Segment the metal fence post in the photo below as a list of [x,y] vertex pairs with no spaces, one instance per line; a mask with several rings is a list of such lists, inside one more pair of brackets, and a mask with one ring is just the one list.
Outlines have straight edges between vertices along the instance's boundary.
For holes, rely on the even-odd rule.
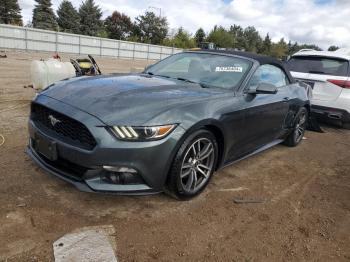
[[133,47],[133,60],[135,60],[135,50],[136,44],[134,42]]
[[79,55],[81,55],[81,37],[79,34]]
[[25,28],[25,50],[28,51],[28,30],[29,29]]
[[102,40],[100,37],[99,41],[100,39],[100,57],[102,57]]
[[58,33],[56,30],[55,37],[56,37],[55,42],[55,48],[57,54],[58,52]]
[[120,41],[118,41],[117,54],[117,58],[121,57],[120,56]]
[[149,60],[150,50],[150,45],[147,45],[148,49],[147,47],[147,62]]

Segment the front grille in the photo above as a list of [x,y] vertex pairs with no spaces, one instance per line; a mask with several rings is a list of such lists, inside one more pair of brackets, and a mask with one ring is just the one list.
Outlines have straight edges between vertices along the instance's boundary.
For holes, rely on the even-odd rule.
[[50,134],[59,138],[78,147],[86,149],[91,150],[96,146],[96,141],[88,129],[80,122],[60,113],[41,105],[32,102],[31,111],[31,119],[36,125],[40,129],[44,132]]

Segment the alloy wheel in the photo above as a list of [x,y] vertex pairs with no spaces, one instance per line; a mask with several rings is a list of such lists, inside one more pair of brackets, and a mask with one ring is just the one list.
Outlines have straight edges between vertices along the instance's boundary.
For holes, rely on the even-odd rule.
[[189,193],[194,193],[201,189],[205,184],[210,177],[213,170],[215,159],[215,149],[212,141],[206,138],[199,138],[192,143],[187,150],[184,157],[181,168],[181,173],[180,177],[182,186],[185,191]]
[[306,128],[306,116],[307,116],[306,112],[303,112],[299,117],[296,124],[294,133],[295,137],[295,140],[297,143],[300,142],[304,135]]

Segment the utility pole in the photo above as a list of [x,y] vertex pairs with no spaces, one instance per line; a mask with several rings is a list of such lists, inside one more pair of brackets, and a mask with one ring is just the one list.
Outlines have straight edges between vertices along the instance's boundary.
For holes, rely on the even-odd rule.
[[154,9],[159,11],[159,17],[161,17],[162,13],[162,9],[159,7],[151,6],[147,7],[150,9]]

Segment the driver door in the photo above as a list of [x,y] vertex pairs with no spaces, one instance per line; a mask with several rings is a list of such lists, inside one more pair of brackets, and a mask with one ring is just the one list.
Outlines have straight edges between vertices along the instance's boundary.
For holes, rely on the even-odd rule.
[[[288,89],[289,80],[285,73],[279,68],[273,65],[266,64],[259,67],[252,76],[246,88],[244,93],[241,97],[244,108],[244,133],[243,138],[236,147],[244,149],[240,153],[248,154],[269,143],[270,143],[279,138],[283,130],[284,122],[289,110],[289,87]],[[275,86],[279,89],[276,94],[248,94],[248,89],[255,89],[261,83],[267,83]],[[241,156],[237,156],[238,159]]]

